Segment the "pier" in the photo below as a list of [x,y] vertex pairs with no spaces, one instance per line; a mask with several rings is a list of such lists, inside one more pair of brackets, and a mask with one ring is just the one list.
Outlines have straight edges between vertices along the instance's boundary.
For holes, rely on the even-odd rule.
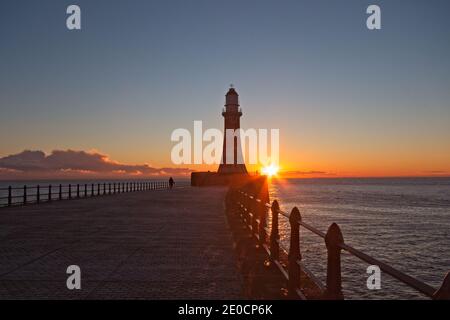
[[[242,285],[234,254],[232,237],[224,213],[224,200],[227,189],[223,187],[199,188],[183,187],[170,190],[166,188],[157,190],[144,189],[140,191],[97,196],[84,198],[43,203],[23,206],[0,208],[0,299],[242,299]],[[69,290],[66,286],[68,265],[78,265],[81,269],[81,290]]]
[[[181,186],[171,189],[165,182],[151,183],[112,183],[111,187],[98,184],[70,187],[66,193],[63,186],[58,188],[62,192],[43,194],[40,187],[24,188],[25,192],[31,189],[36,190],[31,199],[29,194],[12,196],[9,190],[7,206],[0,209],[0,299],[277,299],[343,299],[340,252],[344,251],[369,264],[378,266],[382,271],[428,298],[435,299],[450,299],[450,273],[444,277],[440,288],[435,288],[347,244],[339,226],[334,223],[324,232],[303,221],[299,210],[295,207],[289,212],[282,211],[277,200],[269,201],[266,177],[250,176],[244,181],[235,180],[230,186],[202,187]],[[312,232],[327,249],[327,263],[326,283],[322,283],[302,260],[302,232]],[[69,290],[66,284],[68,278],[67,267],[77,265],[81,270],[81,289]],[[286,219],[289,223],[288,247],[280,239],[279,220]]]

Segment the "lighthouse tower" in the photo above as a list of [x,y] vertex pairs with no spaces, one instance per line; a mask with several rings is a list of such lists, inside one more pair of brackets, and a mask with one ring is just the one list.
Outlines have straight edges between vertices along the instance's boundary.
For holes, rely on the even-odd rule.
[[[227,129],[231,129],[236,130],[240,128],[240,118],[242,113],[239,107],[239,96],[235,89],[231,86],[226,95],[225,111],[221,113],[224,118],[224,136],[223,149],[222,162],[219,167],[218,173],[223,174],[247,174],[247,170],[244,163],[238,163],[238,149],[240,154],[242,154],[241,146],[236,135],[233,136],[232,141],[227,141]],[[227,155],[227,148],[228,152],[232,151],[234,155]],[[228,159],[234,159],[231,161]]]

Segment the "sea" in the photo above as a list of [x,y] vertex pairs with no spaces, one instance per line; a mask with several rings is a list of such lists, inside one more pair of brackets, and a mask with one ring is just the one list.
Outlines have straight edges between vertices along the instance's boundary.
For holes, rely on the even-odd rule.
[[[450,178],[329,178],[307,179],[277,179],[270,179],[269,190],[271,200],[278,200],[283,211],[290,212],[294,207],[298,207],[305,222],[324,232],[334,222],[340,226],[345,243],[422,281],[436,288],[440,286],[446,274],[450,269]],[[367,271],[368,264],[343,251],[342,261],[343,290],[346,299],[426,299],[423,295],[385,274],[381,273],[381,288],[374,290],[367,289],[367,280],[370,275]],[[326,247],[323,239],[301,227],[301,250],[303,263],[325,284],[326,278]],[[37,185],[48,186],[68,185],[117,182],[118,181],[58,180],[42,180],[40,181],[0,181],[0,198],[6,196],[6,188],[10,185],[21,189],[24,185],[33,186]],[[285,247],[289,248],[289,225],[287,219],[280,218],[280,235]],[[189,179],[174,179],[178,186],[189,186]],[[20,195],[23,189],[15,191]]]
[[[278,199],[282,210],[289,212],[296,206],[300,211],[303,221],[325,232],[334,221],[340,226],[345,243],[387,264],[436,288],[440,286],[446,273],[450,271],[450,178],[348,178],[344,179],[323,178],[319,179],[271,179],[269,190],[271,200]],[[380,289],[368,289],[367,280],[370,275],[367,270],[368,264],[344,251],[342,251],[342,265],[343,291],[346,299],[425,299],[423,295],[385,274],[381,272]],[[303,263],[325,284],[326,278],[326,264],[327,260],[326,247],[323,239],[301,227],[301,250]],[[289,247],[289,234],[290,230],[288,220],[280,218],[280,235],[285,247]]]

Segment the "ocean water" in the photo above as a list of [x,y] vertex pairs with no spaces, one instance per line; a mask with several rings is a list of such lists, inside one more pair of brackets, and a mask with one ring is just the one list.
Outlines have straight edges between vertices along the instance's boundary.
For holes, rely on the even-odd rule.
[[[278,199],[282,210],[289,212],[295,205],[299,208],[304,221],[326,233],[331,223],[336,222],[340,227],[346,243],[436,288],[440,286],[445,275],[450,269],[450,178],[381,178],[379,179],[298,179],[272,180],[269,189],[271,200]],[[381,273],[381,290],[367,290],[367,264],[343,251],[342,260],[343,288],[346,299],[420,299],[427,298],[394,279],[385,273]],[[303,261],[314,274],[325,283],[326,277],[326,247],[323,239],[301,228],[301,246]],[[288,247],[289,225],[287,219],[280,218],[280,233],[283,243]]]

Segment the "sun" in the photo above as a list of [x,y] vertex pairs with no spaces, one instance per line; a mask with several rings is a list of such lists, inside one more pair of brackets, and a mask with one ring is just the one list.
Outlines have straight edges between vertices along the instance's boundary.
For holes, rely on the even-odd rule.
[[276,166],[272,164],[271,165],[263,167],[261,170],[262,174],[265,175],[270,176],[268,177],[276,176],[279,170],[280,169]]

